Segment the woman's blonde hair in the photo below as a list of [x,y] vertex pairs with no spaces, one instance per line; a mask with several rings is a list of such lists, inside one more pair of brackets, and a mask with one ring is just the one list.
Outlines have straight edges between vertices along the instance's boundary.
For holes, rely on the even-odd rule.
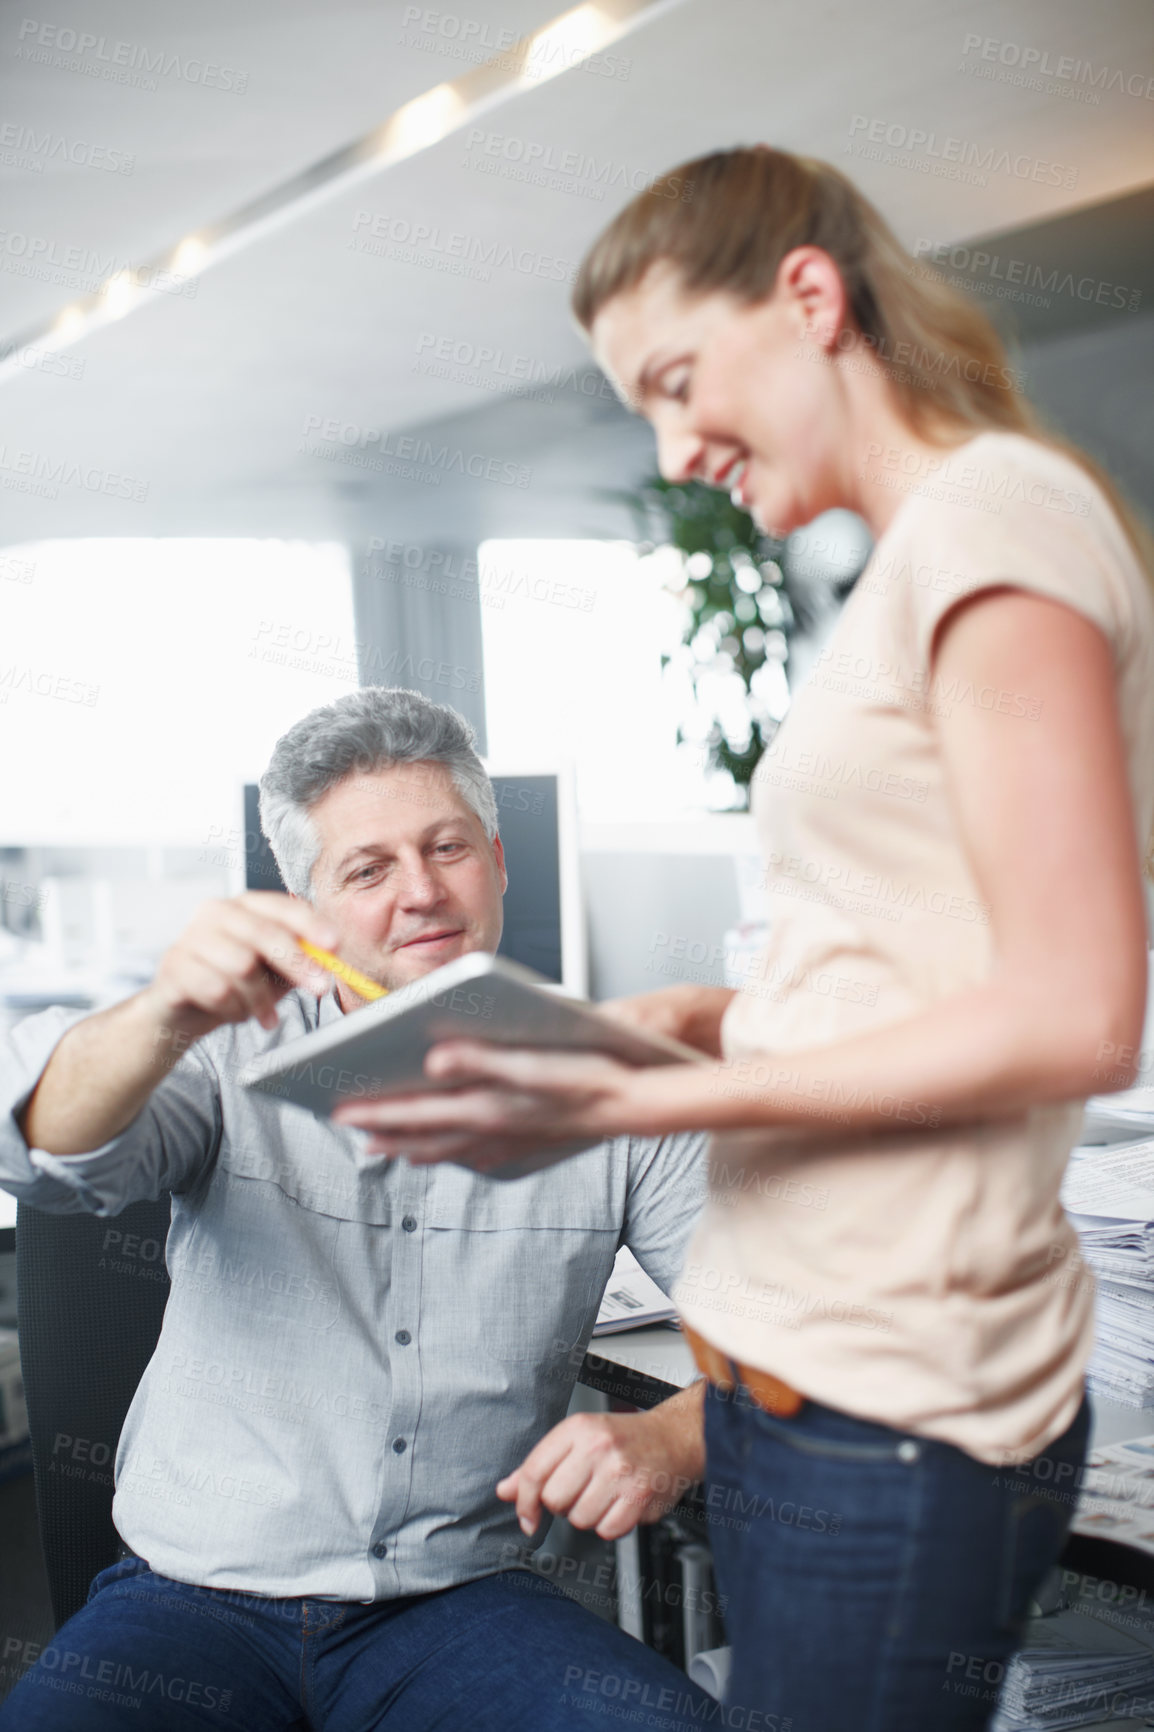
[[[1082,450],[1049,430],[1019,389],[1002,341],[985,312],[904,249],[883,217],[844,174],[823,161],[760,145],[712,153],[664,173],[624,208],[598,237],[582,262],[572,295],[572,310],[586,333],[606,303],[637,286],[653,264],[670,263],[690,295],[722,290],[749,304],[772,295],[781,260],[794,248],[811,244],[825,251],[839,268],[856,329],[851,336],[881,365],[904,419],[920,438],[996,429],[1032,437],[1069,456],[1094,480],[1112,506],[1153,589],[1154,537],[1100,466]],[[1154,876],[1153,845],[1147,851],[1147,872]]]

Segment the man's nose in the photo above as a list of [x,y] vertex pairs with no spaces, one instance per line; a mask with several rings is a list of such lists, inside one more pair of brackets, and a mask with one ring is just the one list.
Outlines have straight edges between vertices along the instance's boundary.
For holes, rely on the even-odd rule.
[[425,859],[418,859],[402,864],[400,892],[403,903],[424,907],[435,905],[443,896],[443,885],[434,867]]

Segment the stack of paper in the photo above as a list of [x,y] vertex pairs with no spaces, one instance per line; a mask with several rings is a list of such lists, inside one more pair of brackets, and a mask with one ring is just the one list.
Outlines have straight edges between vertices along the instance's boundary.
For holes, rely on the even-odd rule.
[[1085,1279],[1090,1269],[1097,1281],[1096,1344],[1087,1375],[1090,1387],[1108,1398],[1135,1407],[1154,1406],[1154,1139],[1149,1138],[1106,1147],[1080,1147],[1074,1150],[1062,1186],[1062,1201],[1076,1231],[1084,1265],[1056,1263],[1049,1278],[1067,1283]]
[[[1154,1719],[1154,1610],[1144,1593],[1121,1591],[1113,1583],[1111,1598],[1080,1598],[1074,1607],[1030,1622],[1022,1647],[1007,1667],[991,1732],[1061,1732],[1067,1728],[1095,1727]],[[1079,1482],[1080,1496],[1073,1523],[1074,1531],[1154,1551],[1154,1435],[1093,1449]],[[1078,1578],[1089,1587],[1096,1578]]]
[[1127,1090],[1092,1097],[1086,1102],[1081,1140],[1084,1144],[1107,1143],[1120,1139],[1154,1135],[1154,1085],[1143,1082]]
[[670,1322],[676,1319],[676,1309],[652,1279],[645,1273],[627,1248],[623,1247],[618,1251],[612,1274],[607,1286],[593,1332],[594,1336],[601,1336],[656,1323]]
[[1049,1732],[1141,1717],[1154,1696],[1154,1621],[1150,1615],[1125,1618],[1081,1610],[1068,1610],[1030,1623],[1024,1645],[1009,1664],[990,1732]]
[[1105,1538],[1154,1553],[1154,1435],[1094,1448],[1079,1482],[1080,1495],[1073,1522],[1074,1531],[1095,1537]]

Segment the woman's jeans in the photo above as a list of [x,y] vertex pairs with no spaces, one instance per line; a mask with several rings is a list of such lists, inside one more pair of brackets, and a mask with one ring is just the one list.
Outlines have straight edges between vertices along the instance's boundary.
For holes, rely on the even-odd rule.
[[771,1418],[741,1385],[725,1393],[710,1385],[706,1403],[707,1505],[718,1587],[734,1661],[726,1702],[757,1706],[769,1725],[804,1732],[980,1732],[992,1716],[1007,1663],[1020,1641],[1029,1600],[1060,1555],[1075,1506],[1092,1416],[1086,1399],[1069,1431],[1034,1460],[1015,1467],[992,1468],[953,1446],[904,1433],[808,1401],[794,1418]]

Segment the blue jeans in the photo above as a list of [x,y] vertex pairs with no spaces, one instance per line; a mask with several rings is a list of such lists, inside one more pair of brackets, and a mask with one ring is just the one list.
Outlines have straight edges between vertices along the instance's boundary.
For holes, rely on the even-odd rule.
[[173,1732],[213,1727],[234,1732],[384,1732],[432,1732],[432,1728],[486,1732],[559,1732],[560,1728],[600,1729],[620,1719],[685,1732],[721,1723],[722,1709],[666,1660],[528,1571],[509,1570],[442,1591],[367,1604],[306,1598],[280,1599],[187,1585],[153,1573],[144,1561],[130,1556],[96,1576],[86,1606],[66,1623],[0,1707],[0,1727],[7,1732]]
[[755,1406],[744,1387],[725,1395],[710,1386],[706,1403],[707,1498],[712,1550],[733,1660],[728,1701],[757,1703],[798,1732],[977,1732],[993,1714],[1006,1665],[1020,1639],[1029,1599],[1060,1554],[1075,1504],[1091,1421],[1086,1399],[1069,1431],[1034,1461],[1015,1468],[994,1469],[958,1449],[808,1402],[793,1419],[773,1418]]

